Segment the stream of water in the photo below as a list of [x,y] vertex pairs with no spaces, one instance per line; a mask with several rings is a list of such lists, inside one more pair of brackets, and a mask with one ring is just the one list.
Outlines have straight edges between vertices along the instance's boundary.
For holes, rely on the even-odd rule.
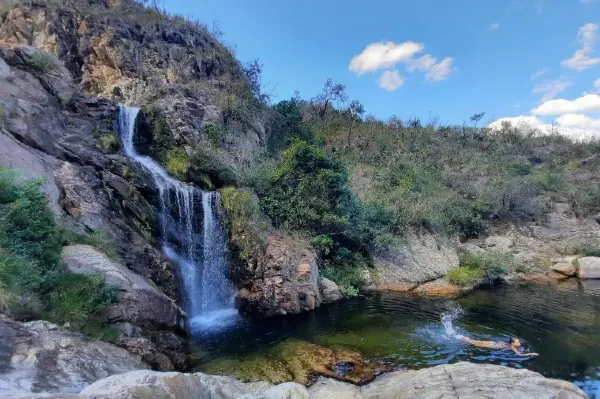
[[189,316],[192,329],[217,330],[226,326],[234,320],[237,312],[234,306],[235,288],[225,275],[227,267],[227,242],[223,228],[219,194],[215,192],[206,192],[172,178],[159,164],[149,157],[137,153],[134,144],[136,122],[140,109],[135,107],[121,106],[119,123],[120,133],[126,155],[132,159],[151,174],[159,191],[160,207],[160,222],[162,230],[163,253],[178,265],[184,290],[185,306]]

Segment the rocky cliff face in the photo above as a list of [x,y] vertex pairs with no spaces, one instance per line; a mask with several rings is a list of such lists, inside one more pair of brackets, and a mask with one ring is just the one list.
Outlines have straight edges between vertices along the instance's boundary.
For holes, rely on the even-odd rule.
[[[157,195],[150,179],[115,148],[105,143],[120,143],[114,125],[117,115],[117,105],[106,100],[86,98],[74,83],[70,71],[32,47],[16,47],[13,51],[0,47],[0,104],[2,115],[0,122],[0,166],[22,170],[24,178],[33,177],[47,179],[45,187],[51,207],[64,226],[79,232],[103,232],[114,242],[123,264],[142,278],[152,282],[165,294],[176,301],[180,296],[177,271],[156,249],[156,216],[153,205]],[[132,338],[146,337],[154,345],[157,352],[170,354],[171,364],[178,368],[184,367],[185,327],[177,323],[148,325],[133,319],[122,318],[114,321],[136,324],[143,328],[141,333],[133,334]],[[180,314],[179,320],[186,318]]]
[[174,148],[185,148],[203,141],[206,145],[205,126],[212,124],[225,127],[215,147],[224,163],[237,168],[247,165],[255,158],[265,140],[265,131],[259,108],[253,107],[248,96],[252,97],[241,66],[228,50],[205,28],[181,18],[168,18],[154,9],[142,7],[134,1],[78,1],[37,0],[22,3],[4,15],[0,27],[0,45],[13,50],[18,46],[27,45],[46,50],[59,58],[86,95],[139,106],[148,111],[156,111],[164,123],[163,137],[156,137],[163,145],[168,143]]

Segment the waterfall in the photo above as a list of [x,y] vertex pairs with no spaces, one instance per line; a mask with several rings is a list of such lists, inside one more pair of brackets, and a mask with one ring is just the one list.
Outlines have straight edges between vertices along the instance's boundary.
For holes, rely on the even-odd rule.
[[235,289],[225,275],[227,264],[227,242],[223,227],[219,194],[214,192],[206,192],[172,178],[159,164],[149,157],[138,154],[134,146],[134,138],[136,121],[140,108],[120,105],[119,128],[126,155],[151,173],[159,192],[160,210],[160,223],[162,231],[163,251],[166,256],[176,263],[179,268],[184,290],[185,306],[191,321],[192,327],[205,328],[213,328],[222,325],[226,317],[237,314],[233,304]]

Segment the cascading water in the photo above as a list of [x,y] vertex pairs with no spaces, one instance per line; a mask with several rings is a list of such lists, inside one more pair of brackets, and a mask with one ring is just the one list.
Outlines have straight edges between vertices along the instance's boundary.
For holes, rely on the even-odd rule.
[[134,146],[134,139],[136,120],[140,109],[122,105],[120,109],[119,128],[126,155],[134,160],[150,172],[159,191],[160,203],[160,216],[163,244],[163,252],[179,266],[183,284],[186,306],[192,327],[209,329],[222,326],[227,318],[238,313],[233,306],[235,288],[225,276],[227,262],[227,245],[223,227],[218,193],[203,191],[174,179],[157,163],[149,157],[138,154]]

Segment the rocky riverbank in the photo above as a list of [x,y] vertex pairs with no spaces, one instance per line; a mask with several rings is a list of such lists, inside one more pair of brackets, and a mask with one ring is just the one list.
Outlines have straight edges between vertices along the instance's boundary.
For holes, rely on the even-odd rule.
[[373,399],[444,398],[478,398],[501,399],[509,398],[564,399],[583,399],[588,397],[572,383],[545,378],[535,372],[513,369],[501,366],[466,363],[458,363],[451,365],[443,365],[416,371],[400,371],[387,374],[362,387],[326,378],[320,378],[315,384],[308,388],[296,383],[286,383],[274,386],[264,382],[245,383],[230,377],[220,377],[203,374],[161,373],[142,370],[109,377],[99,381],[85,388],[78,394],[62,394],[21,396],[25,398],[80,399],[89,398],[100,399],[107,398],[115,399],[136,398],[169,399],[200,398],[223,399],[354,399],[366,398]]

